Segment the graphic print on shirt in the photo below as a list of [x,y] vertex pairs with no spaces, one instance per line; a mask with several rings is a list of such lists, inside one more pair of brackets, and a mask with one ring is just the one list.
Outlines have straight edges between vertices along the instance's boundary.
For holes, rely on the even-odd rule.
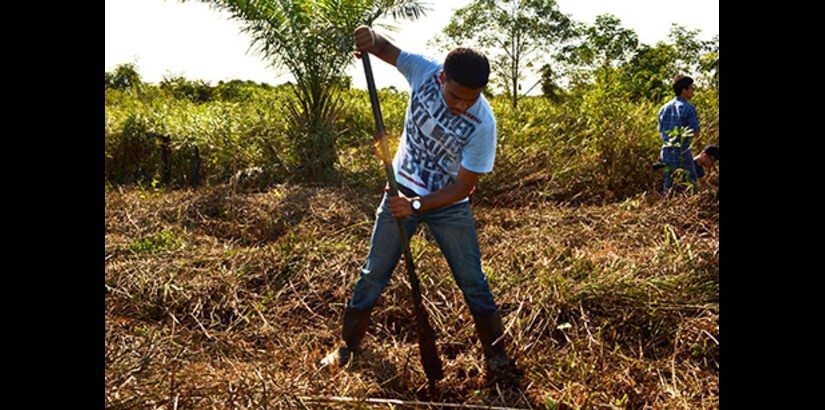
[[420,181],[411,181],[417,185],[425,187],[430,192],[434,192],[454,181],[459,169],[461,148],[466,144],[468,138],[476,129],[476,124],[466,115],[453,115],[440,96],[440,83],[437,76],[433,76],[414,91],[411,96],[409,119],[406,123],[406,151],[400,167],[400,175],[410,180],[411,175],[417,177]]

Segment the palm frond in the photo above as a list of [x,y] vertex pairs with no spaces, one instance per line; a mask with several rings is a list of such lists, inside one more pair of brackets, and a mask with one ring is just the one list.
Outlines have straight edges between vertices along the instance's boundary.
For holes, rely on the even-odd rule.
[[391,17],[393,20],[406,19],[414,21],[419,19],[432,9],[430,3],[413,0],[380,0],[375,2],[372,11],[364,24],[370,25],[383,16]]
[[379,17],[386,16],[396,20],[404,19],[415,20],[425,16],[430,9],[422,2],[410,0],[200,0],[213,8],[228,12],[232,18],[240,22],[244,33],[250,36],[252,42],[250,49],[267,60],[272,68],[288,70],[295,82],[290,86],[295,98],[288,107],[289,121],[296,131],[295,138],[307,138],[308,149],[315,152],[322,146],[331,144],[332,155],[325,154],[324,158],[334,158],[334,123],[340,109],[339,87],[346,68],[353,62],[352,51],[354,47],[352,33],[360,24],[372,25]]

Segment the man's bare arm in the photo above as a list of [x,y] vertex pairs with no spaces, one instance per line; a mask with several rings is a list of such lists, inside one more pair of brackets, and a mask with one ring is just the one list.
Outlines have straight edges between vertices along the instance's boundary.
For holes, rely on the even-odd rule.
[[398,56],[400,55],[401,50],[390,42],[384,37],[367,26],[359,26],[353,33],[354,38],[357,51],[356,54],[360,59],[360,52],[367,51],[389,64],[396,66]]

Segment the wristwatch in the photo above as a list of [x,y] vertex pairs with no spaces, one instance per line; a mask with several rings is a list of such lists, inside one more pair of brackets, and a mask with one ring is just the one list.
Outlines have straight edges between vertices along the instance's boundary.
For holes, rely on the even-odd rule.
[[413,208],[414,213],[420,211],[422,206],[421,203],[420,199],[416,198],[411,201],[412,210]]

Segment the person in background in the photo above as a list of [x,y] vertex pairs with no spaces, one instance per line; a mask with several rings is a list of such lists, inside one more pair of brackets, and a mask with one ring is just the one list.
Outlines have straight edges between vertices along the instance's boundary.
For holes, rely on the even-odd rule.
[[[675,97],[663,105],[658,112],[658,131],[662,140],[662,146],[659,160],[665,164],[665,179],[663,189],[663,195],[668,196],[671,192],[674,185],[681,186],[692,184],[695,190],[697,179],[697,172],[690,147],[693,139],[698,138],[700,129],[696,108],[688,102],[694,95],[695,86],[692,78],[680,74],[675,77],[672,85]],[[678,176],[678,181],[674,181],[674,176]]]
[[[706,174],[706,170],[716,164],[719,159],[719,148],[716,144],[711,144],[706,146],[702,152],[693,158],[694,165],[698,182],[708,184],[704,177]],[[666,167],[666,163],[659,161],[652,164],[654,170],[662,169]]]
[[694,157],[694,164],[697,176],[697,180],[707,183],[706,179],[704,178],[706,174],[706,170],[713,166],[719,159],[719,147],[714,144],[710,144],[704,148],[704,149],[698,156]]

